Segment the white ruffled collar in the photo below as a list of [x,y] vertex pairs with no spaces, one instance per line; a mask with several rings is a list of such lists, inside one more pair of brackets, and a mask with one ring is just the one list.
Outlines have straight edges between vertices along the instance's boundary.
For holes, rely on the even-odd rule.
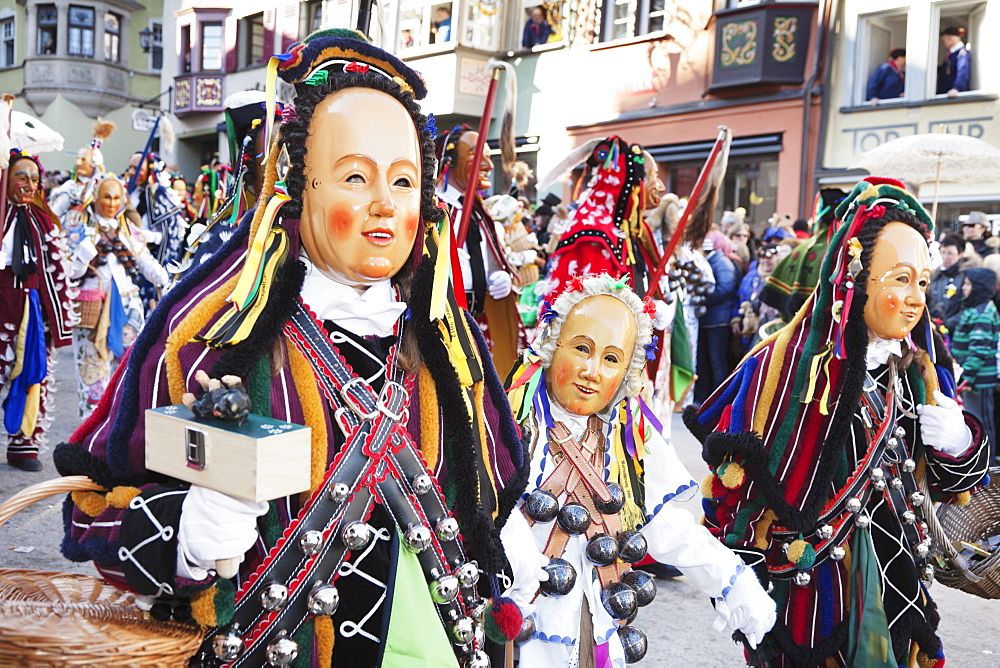
[[889,358],[894,355],[897,357],[902,357],[902,345],[900,340],[896,339],[887,339],[872,335],[867,348],[866,361],[867,370],[872,370],[888,362]]
[[301,293],[302,298],[319,320],[331,320],[341,327],[359,336],[374,336],[383,337],[391,335],[395,324],[407,307],[405,302],[397,301],[395,291],[389,279],[379,281],[360,293],[355,288],[331,279],[316,268],[304,254],[301,258],[306,265],[307,270]]

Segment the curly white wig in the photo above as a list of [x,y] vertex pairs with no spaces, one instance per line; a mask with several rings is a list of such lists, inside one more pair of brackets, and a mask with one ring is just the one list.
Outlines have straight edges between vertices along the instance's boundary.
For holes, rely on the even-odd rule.
[[543,331],[538,352],[543,368],[548,368],[551,364],[563,324],[573,308],[583,300],[593,296],[606,295],[619,299],[633,312],[637,326],[637,332],[629,366],[623,385],[610,405],[616,405],[623,397],[632,397],[638,394],[642,387],[642,373],[647,360],[647,347],[652,342],[653,332],[653,322],[651,316],[646,313],[644,301],[630,288],[607,274],[585,276],[581,281],[581,289],[564,291],[550,307],[554,314]]

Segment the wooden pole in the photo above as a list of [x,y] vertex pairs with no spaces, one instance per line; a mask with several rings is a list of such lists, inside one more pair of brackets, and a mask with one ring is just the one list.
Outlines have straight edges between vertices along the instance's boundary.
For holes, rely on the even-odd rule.
[[501,66],[493,69],[484,107],[484,112],[480,122],[478,137],[469,171],[460,219],[456,237],[457,247],[461,248],[464,244],[466,239],[475,197],[477,193],[479,180],[478,175],[483,156],[501,71]]
[[660,281],[680,240],[684,235],[684,231],[691,216],[696,202],[705,185],[723,145],[726,133],[723,129],[716,140],[693,188],[686,207],[668,243],[655,272],[649,282],[645,296],[650,299],[657,289]]

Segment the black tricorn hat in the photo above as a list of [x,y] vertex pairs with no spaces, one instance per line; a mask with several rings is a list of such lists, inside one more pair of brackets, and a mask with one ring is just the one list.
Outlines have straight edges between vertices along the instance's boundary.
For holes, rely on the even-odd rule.
[[961,27],[955,27],[949,26],[943,30],[940,34],[943,35],[950,35],[957,36],[961,38],[965,37],[967,33],[966,29]]

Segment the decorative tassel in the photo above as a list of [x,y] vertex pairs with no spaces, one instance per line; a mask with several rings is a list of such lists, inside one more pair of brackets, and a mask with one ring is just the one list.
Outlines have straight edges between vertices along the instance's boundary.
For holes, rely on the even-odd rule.
[[733,460],[722,464],[716,469],[716,473],[721,481],[723,486],[728,489],[736,489],[741,488],[745,481],[745,472],[742,466]]
[[810,568],[814,565],[816,556],[813,546],[809,543],[801,539],[792,542],[788,547],[786,554],[789,561],[802,571]]
[[501,597],[492,599],[488,604],[484,617],[484,629],[488,638],[494,642],[502,645],[514,639],[520,632],[523,621],[522,613],[517,606],[510,598]]

